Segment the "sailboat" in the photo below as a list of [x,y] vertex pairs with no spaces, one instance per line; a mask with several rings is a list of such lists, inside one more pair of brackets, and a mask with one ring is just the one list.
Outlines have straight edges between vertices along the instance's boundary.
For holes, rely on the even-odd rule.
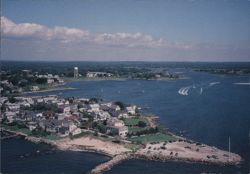
[[200,89],[200,96],[202,94],[203,90],[202,86]]

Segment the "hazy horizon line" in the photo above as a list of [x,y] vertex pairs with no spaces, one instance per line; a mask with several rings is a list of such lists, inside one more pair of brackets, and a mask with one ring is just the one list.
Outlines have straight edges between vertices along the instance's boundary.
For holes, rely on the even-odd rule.
[[157,63],[158,62],[173,62],[180,63],[184,62],[191,63],[250,63],[250,59],[249,61],[240,61],[242,60],[236,61],[208,61],[200,60],[202,61],[192,60],[182,60],[184,61],[178,60],[174,61],[174,60],[141,60],[13,60],[1,59],[0,61],[11,62],[153,62]]

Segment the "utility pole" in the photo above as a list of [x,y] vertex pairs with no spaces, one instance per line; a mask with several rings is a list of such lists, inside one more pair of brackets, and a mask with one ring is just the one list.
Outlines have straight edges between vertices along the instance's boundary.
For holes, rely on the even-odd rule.
[[[250,147],[250,129],[249,132],[249,136],[248,134],[249,138],[249,149]],[[249,174],[250,174],[250,160],[249,162]],[[249,81],[250,83],[250,79],[249,77]]]
[[229,144],[228,148],[229,146],[229,151],[228,160],[230,163],[231,157],[231,140],[229,135]]

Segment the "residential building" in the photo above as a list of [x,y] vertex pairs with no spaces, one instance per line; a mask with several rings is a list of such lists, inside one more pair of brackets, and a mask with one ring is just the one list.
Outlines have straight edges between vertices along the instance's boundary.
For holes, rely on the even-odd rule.
[[128,132],[128,127],[126,126],[125,125],[123,121],[116,118],[111,118],[107,120],[107,133],[110,133],[114,135],[117,135],[123,138],[127,136]]

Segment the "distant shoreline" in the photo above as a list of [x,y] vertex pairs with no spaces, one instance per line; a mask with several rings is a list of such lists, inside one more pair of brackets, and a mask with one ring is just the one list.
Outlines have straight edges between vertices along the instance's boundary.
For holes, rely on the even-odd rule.
[[69,82],[85,81],[121,81],[136,80],[154,81],[165,81],[176,80],[189,79],[189,77],[185,77],[173,78],[162,77],[160,78],[153,79],[139,78],[80,78],[76,79],[72,78],[64,78],[64,79],[66,83]]
[[37,93],[41,93],[55,91],[59,91],[70,90],[74,90],[78,88],[66,87],[59,87],[57,88],[52,88],[36,91],[34,91],[22,92],[21,95],[30,94]]

